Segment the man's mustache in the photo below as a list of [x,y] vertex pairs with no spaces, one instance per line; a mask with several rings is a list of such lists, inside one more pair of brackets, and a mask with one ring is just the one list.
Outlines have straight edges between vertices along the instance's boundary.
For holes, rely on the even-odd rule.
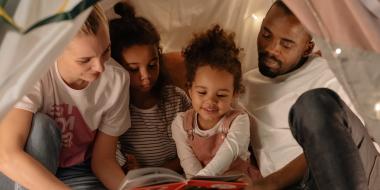
[[271,55],[267,53],[259,53],[259,58],[262,62],[263,61],[266,59],[271,59],[279,64],[282,64],[282,62],[273,55]]

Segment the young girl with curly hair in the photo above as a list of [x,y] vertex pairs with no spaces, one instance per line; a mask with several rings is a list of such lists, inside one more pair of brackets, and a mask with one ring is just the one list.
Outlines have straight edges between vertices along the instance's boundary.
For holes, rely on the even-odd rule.
[[242,77],[241,64],[238,57],[240,50],[234,43],[234,34],[227,33],[217,25],[206,32],[196,36],[191,42],[183,51],[187,72],[187,80],[188,90],[192,103],[192,109],[177,115],[172,124],[172,131],[173,137],[176,143],[178,156],[185,173],[187,177],[200,175],[209,176],[216,176],[238,171],[247,174],[255,179],[260,176],[259,172],[252,167],[249,162],[250,153],[248,150],[250,139],[250,120],[248,114],[232,107],[233,103],[243,88],[241,83]]

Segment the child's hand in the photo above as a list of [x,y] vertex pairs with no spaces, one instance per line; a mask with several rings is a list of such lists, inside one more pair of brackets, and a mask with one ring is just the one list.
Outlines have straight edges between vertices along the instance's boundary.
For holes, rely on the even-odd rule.
[[135,169],[140,168],[139,164],[138,164],[137,160],[134,155],[129,154],[127,155],[126,156],[126,161],[127,159],[126,163],[128,170],[132,170]]

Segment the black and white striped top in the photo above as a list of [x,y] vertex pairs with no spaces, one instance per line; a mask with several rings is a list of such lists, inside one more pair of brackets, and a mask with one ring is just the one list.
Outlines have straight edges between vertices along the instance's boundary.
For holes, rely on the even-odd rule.
[[131,120],[131,128],[119,138],[121,151],[122,155],[129,154],[133,154],[141,167],[155,167],[162,166],[167,161],[176,157],[177,156],[176,147],[171,132],[171,124],[177,113],[185,111],[191,106],[191,103],[184,91],[179,88],[168,85],[162,88],[162,101],[157,105],[148,109],[140,109],[132,105],[130,106]]

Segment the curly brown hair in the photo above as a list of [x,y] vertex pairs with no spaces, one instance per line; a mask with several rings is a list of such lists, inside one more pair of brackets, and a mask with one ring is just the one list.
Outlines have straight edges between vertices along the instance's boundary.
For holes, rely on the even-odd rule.
[[234,41],[235,34],[225,32],[219,25],[215,25],[215,26],[205,32],[206,33],[195,34],[193,38],[188,46],[181,51],[185,59],[186,68],[187,74],[187,84],[188,88],[191,87],[195,77],[195,74],[198,68],[204,66],[209,66],[213,68],[221,70],[226,71],[232,74],[234,78],[234,93],[242,93],[244,88],[242,84],[242,74],[241,63],[239,59],[239,54],[241,49],[237,47]]

